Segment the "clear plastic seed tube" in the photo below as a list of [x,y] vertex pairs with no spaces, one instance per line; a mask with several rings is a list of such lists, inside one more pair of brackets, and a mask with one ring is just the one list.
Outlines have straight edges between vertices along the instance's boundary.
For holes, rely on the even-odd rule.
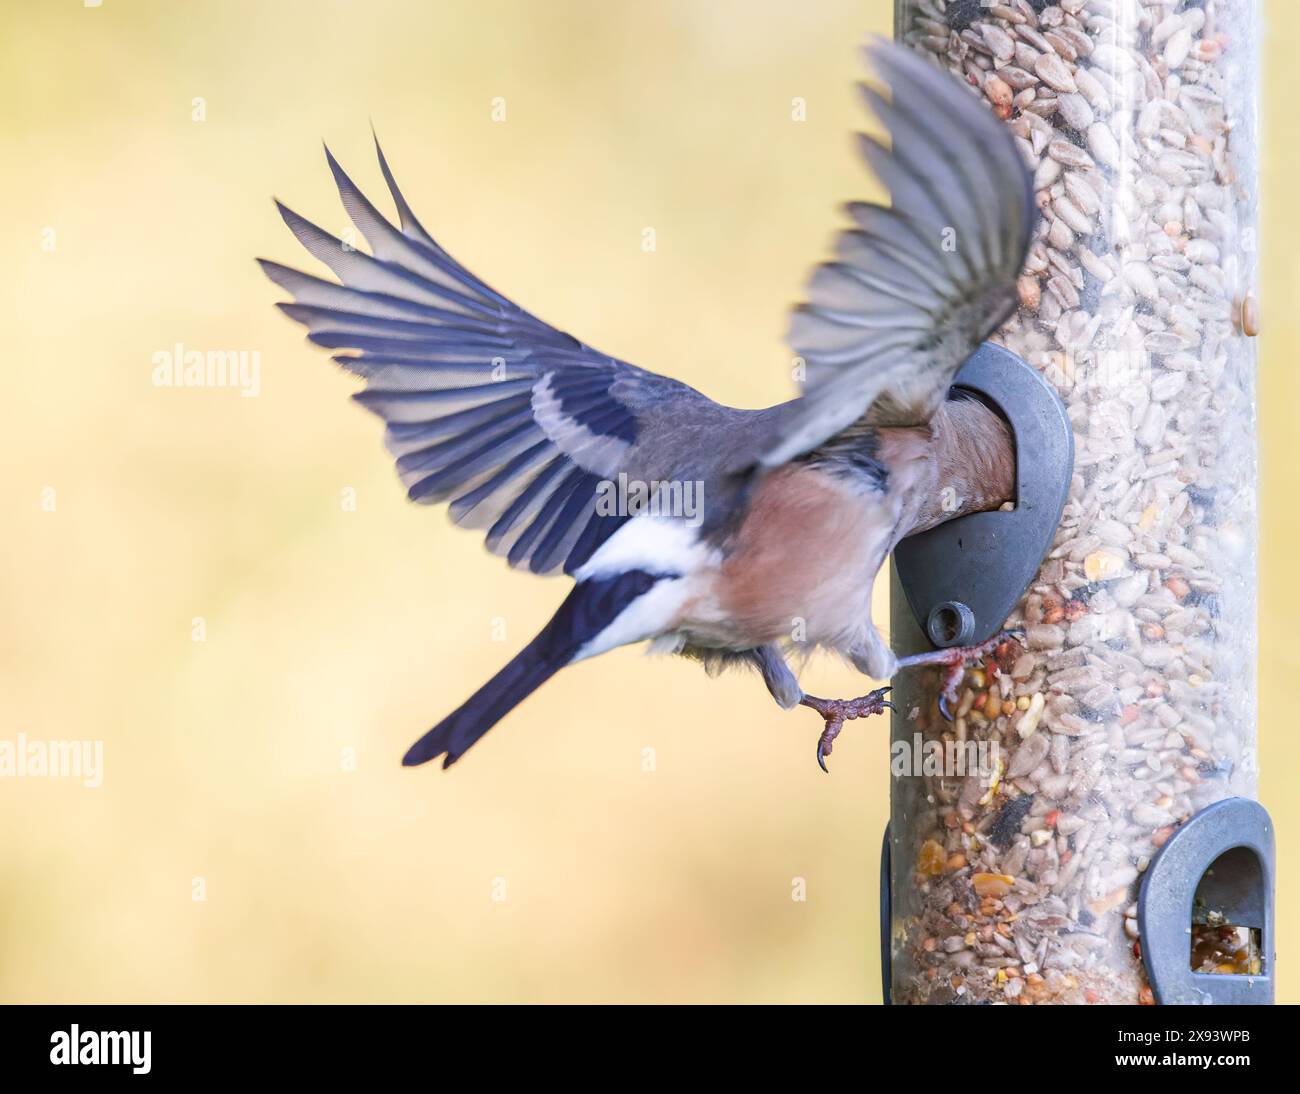
[[[937,712],[938,675],[898,677],[892,816],[891,995],[895,1003],[1148,1003],[1135,915],[1140,875],[1180,823],[1211,802],[1233,795],[1255,797],[1256,422],[1255,399],[1258,10],[1253,0],[897,0],[897,37],[964,80],[1012,129],[1034,178],[1041,223],[1019,286],[1020,308],[995,339],[1044,372],[1065,402],[1076,436],[1076,465],[1062,525],[1038,576],[1007,625],[1024,628],[1027,640],[967,672],[951,723]],[[1205,971],[1249,971],[1256,956],[1234,938],[1195,937],[1189,958]],[[892,605],[896,648],[921,648],[920,632],[897,588]],[[954,745],[936,756],[915,746],[930,741]]]

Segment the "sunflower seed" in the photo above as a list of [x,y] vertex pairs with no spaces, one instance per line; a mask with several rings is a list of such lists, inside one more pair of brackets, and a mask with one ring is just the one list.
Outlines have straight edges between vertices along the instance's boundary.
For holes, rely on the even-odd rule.
[[1055,53],[1045,52],[1035,61],[1034,72],[1048,85],[1059,92],[1072,93],[1077,91],[1077,85],[1066,62]]
[[1095,114],[1087,99],[1077,92],[1058,95],[1058,110],[1063,121],[1073,129],[1085,131],[1092,125],[1095,119]]

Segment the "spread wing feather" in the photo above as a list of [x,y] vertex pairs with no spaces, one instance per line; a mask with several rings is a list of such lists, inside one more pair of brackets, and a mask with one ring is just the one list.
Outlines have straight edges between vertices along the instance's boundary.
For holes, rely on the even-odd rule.
[[867,48],[867,59],[891,94],[863,85],[863,95],[890,135],[890,147],[866,135],[859,138],[862,155],[891,194],[891,207],[857,202],[847,207],[856,225],[839,235],[835,260],[819,267],[809,281],[807,302],[794,309],[789,334],[790,345],[805,363],[801,398],[758,464],[773,468],[817,447],[856,424],[925,424],[941,403],[960,364],[1010,315],[1016,301],[1015,287],[1032,235],[1036,217],[1031,178],[1009,131],[959,81],[906,49],[881,42]]
[[281,204],[281,216],[306,250],[334,273],[336,282],[261,259],[266,274],[294,297],[280,309],[305,327],[312,342],[339,352],[333,359],[367,383],[353,398],[385,420],[385,440],[410,498],[419,503],[449,502],[449,513],[460,524],[485,530],[488,548],[537,573],[577,570],[628,516],[598,511],[597,490],[602,480],[643,468],[662,475],[673,469],[673,454],[662,445],[638,444],[644,431],[661,436],[677,405],[707,406],[715,416],[741,415],[707,400],[687,386],[604,355],[529,314],[461,266],[425,231],[396,185],[386,159],[376,143],[380,167],[398,213],[399,228],[383,216],[325,150],[345,210],[370,248],[370,253],[353,248]]

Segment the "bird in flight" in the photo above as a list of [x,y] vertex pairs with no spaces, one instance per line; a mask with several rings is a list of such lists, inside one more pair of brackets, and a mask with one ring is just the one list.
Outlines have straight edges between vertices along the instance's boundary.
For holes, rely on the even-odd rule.
[[415,766],[441,756],[447,768],[527,696],[567,665],[643,640],[716,668],[754,667],[781,707],[809,706],[824,719],[816,754],[821,766],[844,722],[889,708],[886,686],[855,699],[831,700],[804,694],[788,661],[792,652],[835,651],[877,682],[913,665],[941,665],[950,700],[966,665],[1001,642],[897,657],[870,621],[873,579],[900,539],[966,513],[997,508],[1014,497],[1015,452],[1004,420],[981,401],[949,389],[959,367],[1011,313],[1036,214],[1031,179],[1009,130],[957,79],[900,47],[877,40],[864,51],[877,80],[861,85],[864,98],[889,133],[889,144],[861,135],[861,154],[891,194],[891,205],[852,202],[832,260],[817,267],[788,330],[800,381],[799,397],[761,411],[726,407],[678,381],[609,356],[542,321],[476,277],[444,250],[417,220],[375,144],[399,224],[382,216],[325,150],[343,205],[371,252],[350,247],[281,204],[278,210],[299,242],[338,278],[333,281],[260,259],[266,275],[294,297],[279,307],[366,385],[352,397],[385,421],[385,441],[412,502],[447,505],[453,522],[484,531],[489,550],[538,575],[563,573],[575,582],[551,620],[502,670],[408,749],[403,762]]

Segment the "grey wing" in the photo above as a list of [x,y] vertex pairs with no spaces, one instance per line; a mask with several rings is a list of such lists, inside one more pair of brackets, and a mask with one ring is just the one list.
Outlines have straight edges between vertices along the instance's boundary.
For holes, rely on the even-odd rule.
[[672,471],[672,455],[644,443],[642,432],[656,432],[678,405],[724,417],[742,414],[717,405],[685,385],[604,355],[529,314],[467,271],[426,233],[397,187],[381,150],[376,146],[382,171],[399,214],[400,230],[379,213],[326,151],[346,211],[374,253],[353,249],[280,204],[283,219],[306,249],[333,271],[341,284],[260,259],[267,276],[294,295],[281,309],[307,328],[310,341],[341,352],[333,360],[367,381],[354,398],[386,422],[385,440],[411,500],[422,503],[446,502],[456,523],[485,530],[488,548],[537,573],[574,572],[628,517],[596,504],[599,483],[622,472],[634,477],[642,464]]
[[760,466],[776,466],[809,451],[861,419],[873,424],[923,424],[940,405],[960,364],[1014,311],[1017,282],[1032,235],[1036,214],[1031,177],[1008,129],[959,80],[904,48],[881,41],[866,48],[867,59],[889,90],[889,98],[863,84],[864,97],[890,133],[891,149],[866,135],[860,138],[863,156],[891,193],[892,207],[856,202],[847,208],[857,225],[838,236],[836,260],[818,267],[810,282],[807,302],[795,309],[788,339],[805,364],[802,395],[784,430],[759,460]]

